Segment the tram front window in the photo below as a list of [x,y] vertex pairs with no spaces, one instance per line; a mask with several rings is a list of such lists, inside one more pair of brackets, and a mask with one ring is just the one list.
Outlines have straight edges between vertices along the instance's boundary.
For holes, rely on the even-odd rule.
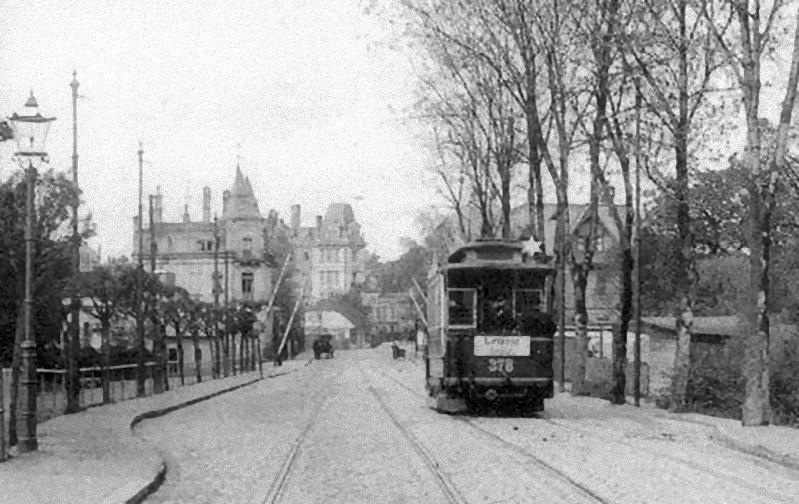
[[449,297],[449,326],[467,326],[472,327],[475,321],[474,312],[475,300],[476,298],[474,289],[449,289],[448,295]]

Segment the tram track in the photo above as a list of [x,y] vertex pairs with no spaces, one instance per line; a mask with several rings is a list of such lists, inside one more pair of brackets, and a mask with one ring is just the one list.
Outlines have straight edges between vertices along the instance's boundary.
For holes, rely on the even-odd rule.
[[[707,474],[743,490],[769,496],[776,502],[786,502],[783,496],[770,492],[768,488],[754,484],[731,472],[711,467],[696,461],[685,459],[654,447],[647,448],[659,457],[667,459],[671,462],[682,466],[691,470]],[[465,423],[482,434],[497,441],[511,450],[529,459],[540,467],[579,488],[598,502],[608,502],[588,488],[573,479],[524,448],[487,429],[468,417],[452,415],[453,419]],[[577,432],[583,435],[610,443],[621,445],[628,449],[637,451],[641,448],[632,443],[621,439],[599,435],[595,432],[584,429],[577,426],[566,424],[550,418],[539,418],[538,420],[568,431]],[[379,372],[379,374],[417,397],[425,398],[425,396],[389,374]]]
[[313,428],[321,415],[329,398],[329,395],[320,390],[317,394],[323,397],[314,401],[314,410],[303,428],[293,441],[288,452],[283,459],[282,463],[278,472],[273,479],[265,496],[259,502],[262,504],[275,504],[281,501],[284,491],[289,480],[290,475],[301,452],[302,447],[307,438],[309,433]]
[[453,504],[468,504],[448,476],[439,469],[439,464],[426,448],[400,421],[378,392],[370,385],[369,390],[388,417],[409,443],[433,476],[446,499],[446,502]]
[[[727,483],[747,491],[768,496],[776,502],[786,502],[782,496],[770,492],[768,488],[750,483],[734,473],[710,467],[697,461],[685,459],[663,450],[651,446],[646,449],[662,459],[667,459],[672,462],[695,471],[707,474]],[[633,451],[639,451],[640,447],[622,439],[599,435],[595,431],[591,431],[572,425],[568,425],[550,418],[541,420],[562,429],[577,432],[595,439],[600,439],[605,442],[612,443],[624,446]],[[654,437],[646,439],[654,440]]]
[[[463,423],[467,425],[484,436],[492,439],[498,442],[504,447],[523,457],[539,468],[543,470],[572,487],[577,489],[587,498],[595,502],[602,504],[610,504],[608,501],[587,487],[532,453],[492,432],[486,429],[467,417],[456,415],[449,415],[455,420]],[[412,394],[418,397],[426,398],[425,396],[393,377],[381,372],[380,375],[388,379]]]

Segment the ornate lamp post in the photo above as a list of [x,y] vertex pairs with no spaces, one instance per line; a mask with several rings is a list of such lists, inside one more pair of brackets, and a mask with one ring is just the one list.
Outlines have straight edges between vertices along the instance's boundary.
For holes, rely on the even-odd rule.
[[18,451],[24,452],[37,450],[38,444],[36,434],[37,420],[36,415],[37,403],[36,345],[33,328],[33,251],[34,193],[38,165],[49,160],[45,150],[45,143],[50,124],[55,118],[45,118],[40,113],[33,92],[27,101],[21,114],[14,113],[9,119],[19,151],[14,155],[26,174],[26,208],[25,241],[26,248],[25,263],[24,332],[24,340],[21,346],[21,378],[20,401],[22,405],[21,418],[21,426],[18,445]]

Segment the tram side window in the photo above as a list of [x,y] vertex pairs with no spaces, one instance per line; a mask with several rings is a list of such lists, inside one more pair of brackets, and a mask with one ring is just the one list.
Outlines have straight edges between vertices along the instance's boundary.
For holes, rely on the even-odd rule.
[[475,315],[474,311],[476,295],[475,289],[448,289],[449,305],[449,326],[474,326],[475,320]]

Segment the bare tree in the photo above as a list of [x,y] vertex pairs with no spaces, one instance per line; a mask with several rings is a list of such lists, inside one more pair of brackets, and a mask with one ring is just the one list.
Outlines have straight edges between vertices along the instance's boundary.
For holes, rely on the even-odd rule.
[[679,294],[677,325],[678,332],[672,405],[676,407],[683,403],[687,384],[692,308],[697,277],[695,269],[694,241],[690,223],[689,178],[690,145],[696,119],[716,85],[713,77],[723,61],[716,46],[712,41],[713,34],[706,17],[702,16],[702,3],[689,0],[648,0],[630,3],[631,17],[618,38],[621,56],[629,67],[641,77],[642,99],[650,117],[651,127],[665,131],[673,153],[674,178],[656,181],[675,201],[677,232],[680,248],[676,290]]
[[[716,44],[725,55],[725,61],[737,81],[744,106],[746,125],[746,145],[744,159],[752,175],[749,187],[749,236],[750,294],[746,311],[748,327],[744,373],[746,380],[744,403],[742,409],[742,423],[747,426],[769,424],[772,416],[769,389],[769,320],[768,307],[771,234],[771,217],[778,174],[775,168],[784,161],[778,157],[785,152],[785,141],[796,91],[796,48],[794,52],[791,73],[780,120],[782,148],[778,146],[771,166],[763,166],[761,155],[762,124],[759,115],[762,80],[762,58],[769,48],[773,46],[772,29],[784,4],[783,0],[773,0],[770,9],[764,9],[759,0],[727,0],[715,2],[709,0],[704,3],[703,13],[713,31]],[[724,19],[732,19],[735,30],[724,30]]]

